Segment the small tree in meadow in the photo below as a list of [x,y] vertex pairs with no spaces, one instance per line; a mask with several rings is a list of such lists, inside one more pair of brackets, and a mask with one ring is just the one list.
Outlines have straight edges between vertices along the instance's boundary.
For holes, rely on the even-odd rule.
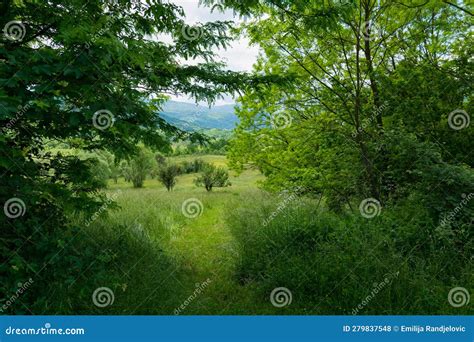
[[212,187],[226,187],[231,185],[229,178],[228,171],[221,167],[217,167],[211,164],[204,166],[201,175],[195,179],[195,184],[198,186],[204,186],[207,191],[212,191]]
[[169,164],[171,165],[162,165],[159,169],[157,174],[158,178],[162,184],[166,187],[168,191],[172,190],[176,183],[176,177],[179,175],[180,171],[178,166],[174,164]]
[[126,181],[133,183],[133,187],[138,188],[142,188],[145,179],[152,169],[153,165],[153,154],[147,149],[141,148],[136,156],[132,160],[122,162],[121,167],[121,171]]

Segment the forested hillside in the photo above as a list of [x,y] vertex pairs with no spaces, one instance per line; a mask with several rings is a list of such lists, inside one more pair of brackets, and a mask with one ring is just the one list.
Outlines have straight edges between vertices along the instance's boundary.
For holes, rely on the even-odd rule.
[[200,105],[174,101],[167,101],[163,106],[160,115],[169,122],[183,129],[192,130],[194,131],[202,129],[223,129],[230,130],[236,127],[237,117],[235,113],[234,105],[226,105],[214,106],[210,108]]

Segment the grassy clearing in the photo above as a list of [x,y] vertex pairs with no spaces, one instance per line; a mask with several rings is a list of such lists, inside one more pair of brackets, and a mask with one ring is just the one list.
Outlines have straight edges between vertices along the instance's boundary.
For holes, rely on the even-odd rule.
[[[108,271],[103,274],[88,272],[81,274],[70,289],[90,293],[102,286],[112,288],[115,296],[114,304],[105,308],[97,308],[90,301],[90,297],[70,304],[78,313],[112,314],[175,314],[176,308],[183,314],[244,314],[254,312],[270,312],[274,309],[267,300],[255,297],[258,292],[253,284],[240,285],[235,276],[236,264],[239,258],[234,240],[224,219],[224,213],[229,206],[251,198],[260,191],[256,188],[256,183],[263,178],[257,171],[247,170],[238,177],[231,174],[232,187],[216,188],[211,194],[193,184],[196,174],[180,175],[175,189],[169,193],[156,179],[146,179],[144,188],[136,189],[122,179],[109,185],[109,195],[117,194],[117,203],[121,208],[100,217],[86,228],[87,234],[96,245],[103,246],[104,255],[101,262],[108,264]],[[196,197],[203,205],[202,214],[195,218],[188,218],[183,215],[181,206],[184,201]],[[202,156],[201,159],[225,167],[225,156]],[[208,280],[209,284],[193,298],[199,285]],[[195,157],[180,157],[172,158],[177,162]]]
[[[336,215],[318,207],[317,202],[307,198],[285,201],[286,195],[271,195],[259,190],[256,185],[263,178],[256,170],[247,170],[238,177],[231,176],[232,187],[218,188],[209,193],[193,184],[196,174],[181,175],[173,192],[169,192],[155,179],[146,179],[143,189],[135,189],[121,178],[117,184],[110,184],[109,195],[117,194],[117,203],[122,209],[114,211],[109,210],[81,231],[89,239],[78,239],[77,249],[96,247],[96,257],[88,263],[62,292],[75,294],[70,301],[53,304],[55,313],[139,314],[355,314],[392,314],[455,314],[468,313],[468,308],[454,308],[446,301],[449,290],[459,284],[469,284],[474,281],[468,256],[469,244],[465,244],[464,250],[443,238],[444,231],[435,231],[426,213],[425,219],[413,220],[414,214],[423,217],[424,207],[384,209],[383,215],[370,219],[348,213]],[[91,302],[91,295],[99,286],[113,289],[115,300],[112,305],[100,309]],[[291,291],[292,303],[280,308],[272,305],[269,297],[274,288],[285,287]],[[202,203],[202,214],[195,218],[187,218],[182,211],[182,204],[193,197]],[[224,156],[202,156],[202,160],[225,166]],[[277,209],[284,201],[286,207],[281,211]],[[175,161],[194,158],[178,157]],[[63,294],[54,298],[68,298]]]

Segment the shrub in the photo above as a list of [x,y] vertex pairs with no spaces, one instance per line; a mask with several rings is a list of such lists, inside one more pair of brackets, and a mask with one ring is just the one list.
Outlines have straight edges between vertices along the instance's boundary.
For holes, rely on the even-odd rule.
[[181,163],[181,167],[182,173],[187,174],[200,172],[207,165],[203,160],[199,159],[195,159],[192,161],[185,161]]
[[80,159],[90,164],[91,173],[93,180],[99,184],[100,188],[106,188],[109,179],[114,179],[116,183],[119,175],[119,171],[117,166],[115,162],[115,158],[113,154],[107,151],[103,150],[97,150],[93,152],[80,151],[76,154]]
[[171,164],[169,165],[164,165],[159,168],[157,174],[158,178],[162,184],[166,187],[168,191],[172,190],[176,183],[176,177],[180,174],[180,170],[178,166],[179,165]]
[[[377,169],[382,169],[384,161],[387,166],[384,176],[383,192],[392,203],[405,203],[412,202],[415,207],[417,202],[422,203],[428,208],[432,218],[436,221],[440,220],[458,207],[463,199],[474,193],[474,171],[466,165],[458,165],[446,163],[442,159],[439,147],[429,142],[421,142],[412,134],[397,132],[387,131],[383,140],[385,148],[384,154],[376,160]],[[463,211],[456,216],[455,225],[469,222],[474,213],[474,208],[471,203],[466,203]]]
[[209,164],[204,167],[202,171],[201,176],[195,179],[195,184],[198,186],[204,186],[207,191],[212,191],[212,187],[226,187],[231,185],[228,179],[229,177],[228,172],[226,169]]
[[138,154],[135,155],[135,157],[128,161],[123,161],[121,165],[121,170],[122,174],[127,182],[132,182],[135,188],[141,188],[147,175],[149,174],[152,169],[153,165],[153,155],[148,149],[144,148],[140,148]]

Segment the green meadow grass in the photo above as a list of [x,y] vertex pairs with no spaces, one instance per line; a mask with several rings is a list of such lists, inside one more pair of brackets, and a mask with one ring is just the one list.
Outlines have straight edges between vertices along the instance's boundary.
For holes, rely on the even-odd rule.
[[[264,192],[256,186],[264,177],[255,170],[246,170],[238,176],[231,173],[232,187],[218,188],[209,193],[193,184],[197,174],[181,175],[173,191],[169,192],[156,179],[146,179],[143,188],[136,189],[122,179],[108,187],[108,195],[116,197],[117,210],[109,206],[87,227],[84,218],[76,220],[81,229],[75,248],[84,253],[87,264],[79,265],[77,277],[53,293],[47,307],[47,313],[104,314],[276,314],[351,314],[362,303],[356,314],[463,314],[469,312],[469,307],[455,308],[447,300],[448,292],[457,285],[473,283],[472,264],[463,253],[436,234],[429,220],[412,220],[410,211],[385,208],[382,216],[368,220],[357,213],[338,215],[318,207],[317,200],[306,198],[295,199],[272,217],[285,197]],[[97,307],[91,299],[93,292],[100,287],[110,288],[114,294],[114,303],[105,307]],[[273,306],[269,297],[275,288],[287,287],[292,293],[292,301],[283,307]],[[197,199],[202,205],[201,214],[192,219],[183,214],[182,204],[191,199]],[[225,167],[226,163],[224,156],[199,156],[206,161]],[[173,161],[192,160],[193,156],[179,156]],[[376,287],[380,292],[364,304]],[[427,210],[419,206],[418,213]]]
[[[259,193],[256,183],[264,177],[255,170],[247,170],[238,176],[231,172],[231,187],[217,188],[210,192],[193,184],[197,174],[179,175],[175,189],[169,193],[157,179],[146,179],[143,188],[135,189],[121,178],[117,183],[111,182],[107,191],[110,196],[116,196],[119,209],[108,210],[89,226],[84,228],[94,244],[102,247],[108,271],[102,274],[87,272],[78,276],[72,288],[90,293],[99,287],[108,287],[114,291],[114,303],[104,308],[95,307],[89,298],[70,304],[81,313],[110,314],[176,314],[177,310],[181,314],[225,314],[276,313],[275,309],[266,298],[257,298],[255,284],[239,284],[235,276],[235,270],[239,257],[234,240],[225,221],[224,213],[241,202],[249,201]],[[182,214],[182,202],[195,197],[202,203],[202,214],[195,218],[189,218]],[[198,156],[203,160],[219,166],[226,166],[225,156]],[[195,156],[179,156],[172,159],[177,162],[194,159]],[[209,285],[203,287],[199,294],[194,297],[199,285],[209,280]]]

